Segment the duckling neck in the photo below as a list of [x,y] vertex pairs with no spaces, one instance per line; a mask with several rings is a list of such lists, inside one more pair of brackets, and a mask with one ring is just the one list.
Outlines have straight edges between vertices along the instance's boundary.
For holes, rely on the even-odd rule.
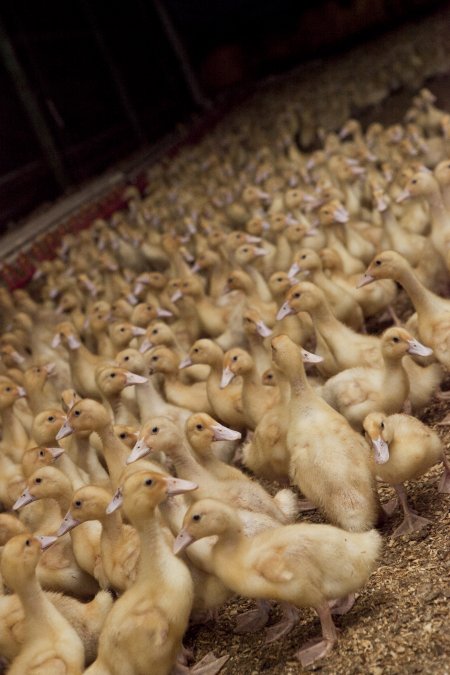
[[133,524],[136,528],[138,532],[140,541],[140,557],[138,567],[137,575],[135,583],[148,583],[150,578],[153,585],[155,583],[155,574],[162,572],[161,568],[164,564],[165,559],[168,554],[167,542],[165,540],[161,530],[161,526],[156,517],[155,510],[150,513],[146,513],[145,517],[133,519]]
[[203,478],[208,478],[207,473],[203,467],[198,463],[184,443],[178,442],[175,446],[175,443],[170,450],[170,456],[175,466],[179,478],[187,480],[197,480]]
[[291,399],[303,399],[305,395],[313,391],[308,381],[302,360],[300,358],[296,358],[291,364],[291,369],[286,374],[288,380],[290,385],[291,395]]
[[401,284],[410,298],[417,312],[425,312],[432,308],[434,294],[427,289],[418,279],[414,273],[408,266],[400,270],[395,279],[397,281]]
[[47,612],[47,601],[38,581],[35,574],[30,578],[26,582],[22,584],[16,590],[25,610],[26,624],[26,628],[28,635],[38,632],[40,634],[42,630],[45,630],[45,625],[43,626]]
[[115,489],[118,485],[119,480],[126,463],[126,459],[129,453],[128,447],[121,443],[119,439],[115,435],[111,422],[103,427],[96,430],[102,443],[103,449],[103,454],[106,462],[113,487]]
[[152,415],[157,416],[164,415],[166,410],[166,404],[154,385],[151,377],[147,382],[136,386],[136,398],[143,422],[148,416],[150,410]]
[[16,415],[13,409],[13,405],[5,408],[0,411],[0,415],[2,423],[2,441],[5,446],[7,445],[11,447],[11,451],[13,448],[20,449],[24,449],[28,442],[28,436],[20,420]]

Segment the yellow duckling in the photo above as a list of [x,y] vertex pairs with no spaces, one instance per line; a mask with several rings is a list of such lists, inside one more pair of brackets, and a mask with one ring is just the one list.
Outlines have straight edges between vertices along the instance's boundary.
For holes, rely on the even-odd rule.
[[185,564],[172,554],[157,518],[157,506],[168,496],[195,489],[195,484],[147,471],[140,471],[128,477],[124,482],[122,497],[125,514],[139,533],[141,555],[136,581],[115,603],[106,620],[100,636],[97,660],[85,672],[90,675],[103,675],[106,671],[111,675],[122,675],[127,672],[137,675],[146,675],[153,673],[160,675],[168,675],[174,665],[181,647],[181,641],[187,626],[193,600],[193,588],[191,576]]
[[399,254],[394,251],[384,251],[373,259],[360,281],[360,286],[370,283],[378,279],[390,278],[401,284],[412,302],[417,313],[417,323],[418,335],[421,340],[432,348],[437,359],[445,368],[450,369],[450,300],[442,298],[423,286],[416,276],[408,262]]
[[235,479],[246,479],[246,476],[238,469],[222,461],[214,452],[212,448],[212,443],[219,441],[238,441],[241,437],[241,433],[228,428],[222,425],[212,418],[209,414],[203,413],[196,413],[187,420],[185,430],[186,436],[192,450],[196,459],[205,469],[213,474],[217,478],[222,480]]
[[331,651],[337,640],[337,633],[332,619],[329,601],[343,598],[345,609],[350,609],[353,603],[352,594],[365,584],[374,568],[381,551],[381,536],[374,530],[364,533],[349,533],[329,525],[297,524],[271,529],[247,539],[242,533],[243,525],[235,509],[228,504],[212,499],[204,499],[193,504],[186,513],[182,529],[175,542],[174,550],[177,554],[198,539],[216,535],[217,541],[212,548],[211,565],[214,573],[233,591],[247,597],[271,599],[292,603],[298,607],[313,607],[320,618],[323,640],[313,645],[306,645],[297,652],[296,656],[304,667],[323,657]]
[[421,356],[429,356],[433,351],[414,339],[412,335],[405,330],[397,327],[393,327],[386,330],[381,339],[381,351],[384,363],[384,368],[357,367],[345,370],[330,378],[321,389],[321,394],[326,402],[346,417],[346,418],[355,429],[361,429],[362,423],[368,413],[377,411],[389,414],[400,412],[409,394],[409,380],[408,375],[402,364],[404,354],[415,354]]
[[18,594],[25,611],[25,639],[19,654],[11,665],[8,672],[14,675],[36,672],[40,669],[48,673],[63,672],[72,675],[79,675],[83,672],[85,658],[83,645],[75,630],[48,599],[43,592],[36,577],[36,570],[41,554],[41,544],[37,539],[29,534],[21,534],[11,539],[4,548],[1,561],[1,572],[7,586]]
[[382,480],[395,488],[404,513],[404,519],[400,526],[394,531],[393,536],[397,536],[420,529],[430,521],[417,515],[408,505],[406,494],[403,485],[404,481],[417,479],[437,463],[442,461],[444,465],[444,473],[439,485],[439,492],[450,493],[450,464],[445,455],[441,441],[437,433],[425,425],[419,420],[408,415],[396,414],[389,416],[379,412],[369,413],[365,419],[363,425],[365,432],[373,447],[374,452],[375,472]]
[[289,380],[291,391],[289,410],[290,419],[287,434],[287,445],[290,456],[290,476],[311,503],[321,509],[332,522],[350,531],[362,531],[375,526],[379,511],[370,465],[369,449],[363,438],[351,428],[346,419],[326,403],[307,382],[300,350],[287,336],[278,336],[272,339],[272,359]]

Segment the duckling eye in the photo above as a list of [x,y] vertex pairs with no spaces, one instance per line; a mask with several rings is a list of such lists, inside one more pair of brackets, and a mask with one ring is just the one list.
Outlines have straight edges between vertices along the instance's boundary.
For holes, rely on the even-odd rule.
[[124,361],[129,361],[129,358],[131,357],[127,356],[125,358],[124,356]]
[[39,373],[41,372],[41,369],[40,368],[36,368],[36,371],[34,372]]
[[151,431],[152,434],[157,434],[159,432],[159,428],[157,427],[153,427]]
[[154,335],[158,334],[158,329],[154,329],[152,332],[153,336]]
[[229,277],[227,281],[227,283],[231,284],[233,282],[233,278],[231,277]]
[[82,502],[81,500],[77,500],[74,502],[74,506],[78,508],[80,508],[82,506]]
[[194,348],[194,353],[198,353],[199,351],[199,349],[198,348]]
[[382,429],[386,428],[385,427],[385,426],[384,422],[381,422],[380,427]]
[[47,419],[47,421],[51,422],[55,421],[55,417],[53,416],[49,416]]
[[248,248],[244,248],[243,251],[245,253],[249,252],[248,251]]
[[146,479],[145,481],[145,485],[150,486],[153,484],[153,480],[151,479]]
[[417,179],[414,179],[410,182],[413,184],[417,184],[418,180],[417,182]]
[[39,453],[40,458],[41,457],[44,457],[45,455],[45,453],[42,449]]
[[278,282],[282,282],[284,280],[280,277],[279,277],[275,280]]
[[6,387],[5,390],[6,392],[10,392],[12,390],[11,387]]
[[39,477],[35,479],[35,484],[39,484],[42,483],[42,478],[39,478]]
[[272,374],[268,374],[267,377],[267,379],[272,379],[273,377],[273,375]]
[[31,541],[32,540],[28,539],[25,541],[25,545],[29,547],[31,545]]
[[154,362],[158,361],[159,357],[157,356],[153,356],[152,359],[153,363]]
[[75,410],[74,413],[75,416],[78,417],[82,414],[81,413],[79,410]]
[[125,328],[123,327],[121,327],[120,330],[120,332],[123,332],[121,333],[125,332]]
[[203,430],[203,425],[201,424],[197,424],[196,427],[196,429],[200,431]]
[[376,260],[375,263],[375,265],[380,266],[382,263],[382,261],[380,260]]
[[126,438],[126,434],[127,433],[123,432],[119,434],[119,438],[124,439]]
[[233,362],[236,362],[238,360],[238,356],[233,356],[232,359]]
[[306,257],[306,254],[305,254],[301,256],[301,259],[306,259],[307,255]]
[[298,292],[294,294],[294,298],[300,298],[300,292],[299,294]]
[[398,337],[393,337],[392,340],[394,343],[398,343],[400,342],[400,338]]
[[195,514],[192,516],[192,520],[197,522],[201,520],[201,515],[199,514]]
[[116,376],[116,373],[112,372],[114,373],[110,373],[110,377],[113,378],[117,377]]

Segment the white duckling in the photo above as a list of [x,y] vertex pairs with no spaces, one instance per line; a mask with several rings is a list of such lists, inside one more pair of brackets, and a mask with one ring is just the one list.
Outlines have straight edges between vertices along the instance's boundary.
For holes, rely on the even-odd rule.
[[439,485],[439,492],[450,493],[450,464],[445,455],[442,443],[437,433],[415,418],[405,414],[386,415],[380,412],[369,413],[365,419],[363,425],[367,437],[373,446],[374,456],[374,471],[379,478],[395,488],[404,513],[404,519],[394,532],[393,537],[420,529],[431,521],[418,515],[409,507],[403,482],[420,478],[430,468],[437,463],[442,461],[444,465],[444,473]]

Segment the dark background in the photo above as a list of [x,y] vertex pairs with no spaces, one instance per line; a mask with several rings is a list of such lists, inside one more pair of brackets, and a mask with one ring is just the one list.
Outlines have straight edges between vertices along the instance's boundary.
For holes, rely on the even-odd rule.
[[[1,0],[0,9],[1,43],[16,57],[11,60],[3,47],[0,57],[0,232],[41,204],[69,191],[122,158],[154,142],[201,108],[188,85],[161,15],[165,13],[179,38],[179,44],[205,98],[214,101],[239,95],[260,78],[282,71],[308,59],[331,54],[409,19],[420,19],[420,15],[446,3],[435,0],[176,0],[128,0],[120,3],[103,0],[46,0],[42,2],[27,0]],[[23,102],[24,95],[33,101],[34,128]],[[46,151],[42,141],[49,138],[53,147]]]

